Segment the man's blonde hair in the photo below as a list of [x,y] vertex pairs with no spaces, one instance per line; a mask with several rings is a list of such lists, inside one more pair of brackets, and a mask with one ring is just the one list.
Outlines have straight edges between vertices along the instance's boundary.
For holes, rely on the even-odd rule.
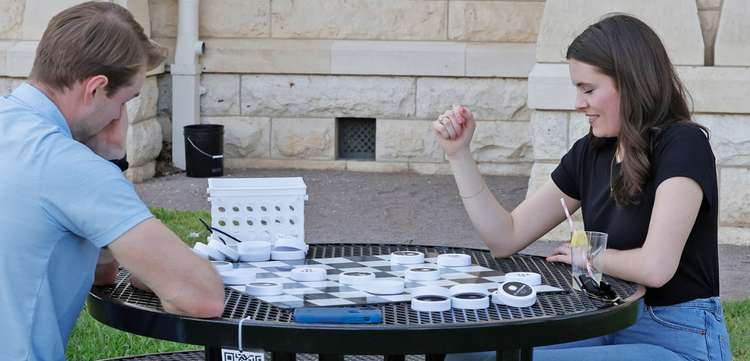
[[155,68],[166,59],[166,49],[148,39],[142,26],[136,22],[132,14],[126,9],[114,3],[91,1],[74,6],[63,11],[53,17],[47,27],[38,46],[35,59],[29,80],[39,82],[59,91],[70,88],[76,83],[97,75],[104,75],[109,79],[105,89],[108,97],[112,97],[121,87],[131,85],[134,77],[145,65],[148,70]]

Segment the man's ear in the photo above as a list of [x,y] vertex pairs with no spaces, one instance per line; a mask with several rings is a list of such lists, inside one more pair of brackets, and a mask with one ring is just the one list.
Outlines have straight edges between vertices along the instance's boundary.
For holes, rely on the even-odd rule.
[[105,91],[105,87],[108,83],[108,78],[103,75],[97,75],[89,78],[83,81],[84,89],[84,102],[86,106],[90,105],[98,94],[96,93],[101,93],[106,95]]

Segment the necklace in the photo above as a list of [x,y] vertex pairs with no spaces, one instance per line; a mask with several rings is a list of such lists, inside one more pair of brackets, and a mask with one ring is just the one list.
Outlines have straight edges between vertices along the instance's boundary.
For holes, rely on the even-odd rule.
[[616,150],[615,154],[612,159],[610,169],[610,177],[609,182],[611,195],[614,195],[613,180],[613,169],[616,161],[619,157],[619,145],[616,149]]

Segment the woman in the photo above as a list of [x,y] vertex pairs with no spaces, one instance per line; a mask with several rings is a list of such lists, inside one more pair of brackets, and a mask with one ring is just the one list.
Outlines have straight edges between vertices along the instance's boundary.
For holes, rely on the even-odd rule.
[[[636,325],[617,333],[593,339],[535,349],[535,359],[610,360],[656,358],[667,360],[698,359],[703,360],[732,359],[719,296],[717,233],[718,195],[715,162],[707,137],[707,130],[693,121],[686,100],[687,95],[658,36],[644,23],[630,16],[619,14],[608,16],[588,28],[572,42],[567,52],[572,83],[576,89],[576,109],[585,113],[590,124],[589,135],[577,141],[561,161],[549,180],[510,213],[503,209],[486,186],[469,149],[476,124],[470,111],[456,104],[432,124],[436,135],[449,160],[465,207],[476,229],[494,256],[505,257],[523,249],[564,220],[559,200],[563,198],[572,212],[581,208],[586,230],[609,233],[607,257],[604,273],[647,286]],[[570,247],[560,246],[547,260],[570,263]],[[479,358],[480,354],[459,355]]]

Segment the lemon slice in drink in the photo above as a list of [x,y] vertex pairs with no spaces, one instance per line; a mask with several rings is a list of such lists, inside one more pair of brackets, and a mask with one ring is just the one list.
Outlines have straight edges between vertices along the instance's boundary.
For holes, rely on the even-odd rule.
[[581,230],[576,230],[573,235],[571,239],[571,247],[580,247],[587,246],[588,242],[588,240],[585,231]]

